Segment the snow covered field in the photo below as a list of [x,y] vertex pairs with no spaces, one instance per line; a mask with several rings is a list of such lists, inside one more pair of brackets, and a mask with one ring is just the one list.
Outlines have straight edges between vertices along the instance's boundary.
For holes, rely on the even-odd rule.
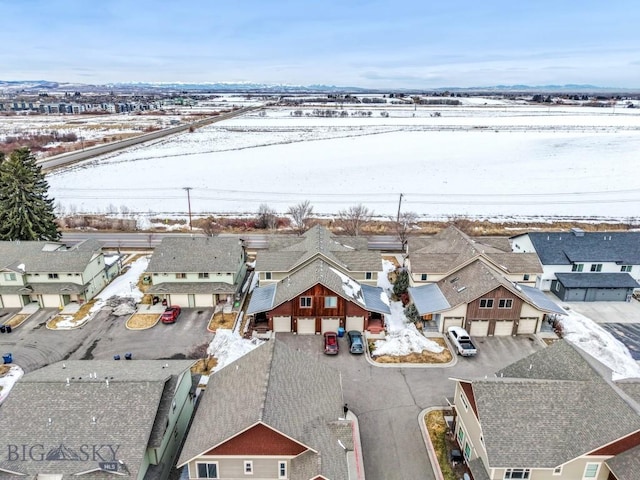
[[361,202],[380,215],[395,215],[399,193],[404,193],[403,209],[431,219],[461,214],[479,218],[602,217],[624,220],[637,216],[640,194],[640,175],[636,174],[640,141],[640,109],[617,107],[531,106],[507,101],[467,102],[462,106],[343,105],[344,116],[328,118],[311,116],[314,110],[340,110],[338,105],[268,109],[266,113],[255,113],[97,158],[48,176],[52,195],[64,209],[93,213],[120,211],[155,214],[187,214],[185,187],[191,187],[191,205],[194,213],[255,213],[262,202],[282,213],[299,201],[310,200],[316,213],[329,214]]

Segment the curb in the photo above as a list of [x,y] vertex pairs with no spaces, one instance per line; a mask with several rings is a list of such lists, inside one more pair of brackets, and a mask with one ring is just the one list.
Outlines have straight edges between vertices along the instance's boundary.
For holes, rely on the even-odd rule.
[[458,361],[458,357],[454,352],[451,345],[446,337],[437,337],[440,338],[444,338],[446,348],[450,351],[452,358],[449,362],[443,363],[424,363],[420,364],[416,363],[383,363],[377,362],[371,358],[368,342],[365,342],[365,356],[368,363],[374,367],[385,368],[410,368],[414,369],[425,368],[447,368],[455,366]]
[[352,479],[349,474],[349,480],[365,480],[364,462],[362,452],[360,432],[359,425],[359,421],[356,415],[350,410],[348,410],[345,417],[353,422],[353,436],[354,452],[356,471],[356,478]]
[[128,325],[129,320],[135,315],[139,313],[137,312],[128,317],[126,321],[124,322],[125,326],[126,329],[132,331],[139,331],[146,330],[152,328],[158,324],[160,320],[162,314],[158,314],[158,316],[156,320],[152,325],[145,327],[138,328],[130,327]]
[[433,407],[429,407],[421,411],[418,416],[418,420],[420,428],[432,468],[436,480],[444,480],[444,477],[440,468],[436,453],[430,438],[425,422],[425,416],[432,411],[444,410],[448,408],[443,406],[435,406]]

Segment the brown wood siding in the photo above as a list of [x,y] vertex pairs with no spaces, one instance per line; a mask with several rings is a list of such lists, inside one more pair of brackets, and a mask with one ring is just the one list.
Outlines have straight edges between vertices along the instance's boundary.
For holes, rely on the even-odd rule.
[[[295,317],[345,317],[345,308],[347,301],[323,285],[317,283],[315,286],[299,295],[299,296],[292,300],[292,315]],[[337,308],[325,308],[325,297],[337,297]],[[312,303],[311,308],[300,308],[300,297],[312,297]]]
[[347,301],[346,304],[346,316],[360,316],[364,317],[368,316],[368,311],[359,305],[353,302]]
[[475,399],[473,392],[473,388],[471,383],[464,382],[460,381],[460,386],[468,400],[469,403],[476,417],[479,419]]
[[617,455],[639,445],[640,445],[640,432],[636,432],[620,439],[612,443],[597,450],[591,452],[587,455],[600,456],[613,455]]
[[257,456],[267,455],[280,456],[296,456],[308,449],[304,446],[284,436],[263,424],[259,424],[246,431],[230,439],[218,446],[205,453],[204,455],[234,455]]
[[[485,294],[468,304],[467,309],[467,319],[471,321],[478,319],[516,320],[520,319],[520,314],[522,307],[523,301],[505,288],[501,286]],[[498,308],[499,299],[512,299],[512,308]],[[480,299],[493,299],[493,308],[480,308]]]

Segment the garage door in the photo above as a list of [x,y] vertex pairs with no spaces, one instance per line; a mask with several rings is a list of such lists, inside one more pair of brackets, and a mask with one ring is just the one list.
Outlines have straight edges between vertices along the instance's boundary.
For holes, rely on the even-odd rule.
[[315,318],[297,318],[297,334],[316,334],[315,323]]
[[274,332],[291,332],[291,317],[287,316],[278,316],[273,318],[273,328]]
[[349,331],[354,330],[362,332],[364,331],[364,317],[351,316],[346,318],[346,331]]
[[189,295],[187,294],[171,294],[170,297],[170,301],[171,305],[178,305],[184,308],[188,308],[189,306]]
[[59,308],[61,304],[61,300],[59,296],[60,295],[55,295],[50,294],[46,295],[42,295],[42,299],[44,308]]
[[213,294],[195,294],[195,307],[210,307],[214,306],[213,298]]
[[321,333],[325,334],[324,333],[329,331],[333,332],[337,332],[340,325],[340,321],[339,318],[322,318],[321,325]]
[[496,320],[495,325],[494,336],[505,336],[512,335],[513,327],[513,320],[506,321],[502,320]]
[[521,318],[518,323],[517,334],[532,334],[536,333],[536,330],[538,322],[538,318]]
[[462,327],[463,325],[463,317],[444,317],[444,321],[443,319],[444,324],[443,331],[445,332],[447,331],[449,327],[453,326]]
[[469,333],[471,336],[484,337],[488,335],[489,319],[485,320],[473,320],[471,323],[470,331]]
[[2,298],[2,302],[4,306],[4,308],[21,308],[22,306],[19,295],[3,295]]

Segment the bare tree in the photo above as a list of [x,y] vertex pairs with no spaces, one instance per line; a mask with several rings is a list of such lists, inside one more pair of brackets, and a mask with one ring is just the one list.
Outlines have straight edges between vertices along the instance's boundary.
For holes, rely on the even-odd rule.
[[205,235],[211,237],[218,235],[221,229],[220,224],[216,221],[214,217],[210,216],[209,217],[202,219],[199,226],[202,230]]
[[357,204],[359,205],[352,206],[345,210],[340,210],[338,213],[338,220],[339,224],[348,235],[357,236],[359,235],[362,227],[372,219],[373,211],[368,209],[367,207],[362,204]]
[[304,233],[309,227],[309,221],[310,217],[313,213],[313,206],[311,206],[310,202],[311,201],[307,200],[296,205],[289,207],[287,214],[291,216],[295,227],[295,231],[300,235]]
[[256,228],[263,229],[267,229],[274,230],[277,226],[278,218],[277,220],[276,211],[270,207],[266,204],[261,204],[258,210],[256,222]]
[[395,227],[398,237],[402,244],[403,250],[409,235],[411,231],[412,226],[416,223],[418,216],[415,212],[401,212],[397,218],[392,218],[390,219],[393,223]]

